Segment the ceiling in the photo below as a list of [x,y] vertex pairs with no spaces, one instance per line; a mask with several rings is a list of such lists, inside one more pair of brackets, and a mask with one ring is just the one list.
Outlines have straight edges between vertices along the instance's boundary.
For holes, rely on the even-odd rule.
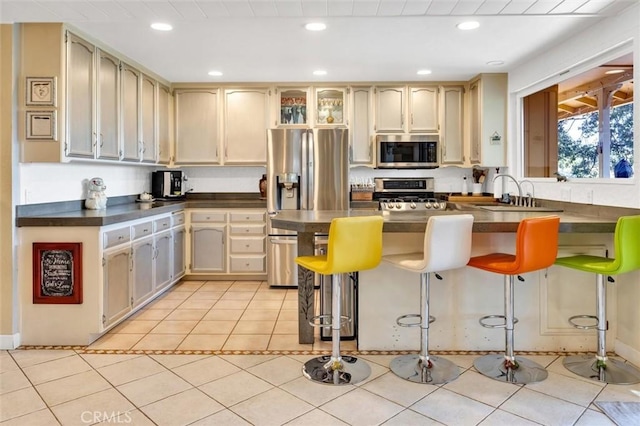
[[[604,17],[615,15],[634,4],[637,0],[146,0],[0,0],[0,22],[65,22],[132,59],[170,82],[248,82],[465,81],[482,72],[506,72],[572,35],[585,30]],[[458,31],[455,24],[468,19],[480,21],[480,28],[470,31]],[[173,32],[158,32],[148,26],[157,20],[173,24]],[[327,24],[326,32],[305,31],[304,24],[319,20]],[[433,73],[424,77],[416,74],[419,69],[429,69]],[[223,71],[222,77],[212,77],[206,73],[212,70]],[[327,70],[327,75],[318,77],[311,73],[318,69]],[[487,65],[491,61],[502,61],[503,65]]]

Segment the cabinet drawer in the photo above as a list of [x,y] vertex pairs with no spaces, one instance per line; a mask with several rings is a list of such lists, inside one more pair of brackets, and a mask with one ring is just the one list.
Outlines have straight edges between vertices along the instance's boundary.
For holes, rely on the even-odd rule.
[[165,217],[158,219],[154,220],[154,232],[160,232],[169,229],[171,226],[171,217]]
[[231,272],[264,272],[265,268],[265,261],[264,257],[251,257],[231,256],[230,262],[230,266]]
[[132,238],[135,240],[143,237],[152,234],[153,230],[152,222],[146,222],[144,223],[143,223],[132,226]]
[[230,213],[230,222],[234,223],[253,222],[265,222],[265,212],[248,212],[242,213],[236,212],[234,213]]
[[176,213],[171,216],[171,226],[173,227],[181,225],[185,223],[185,213],[183,212],[179,212],[181,213]]
[[231,224],[230,227],[230,231],[232,235],[265,235],[265,225],[235,225]]
[[103,244],[105,249],[111,247],[130,241],[130,227],[125,227],[109,231],[104,233],[104,240]]
[[265,254],[265,238],[231,238],[231,253],[240,253],[238,254],[250,253]]
[[191,222],[226,222],[226,213],[220,212],[209,212],[207,213],[191,213]]

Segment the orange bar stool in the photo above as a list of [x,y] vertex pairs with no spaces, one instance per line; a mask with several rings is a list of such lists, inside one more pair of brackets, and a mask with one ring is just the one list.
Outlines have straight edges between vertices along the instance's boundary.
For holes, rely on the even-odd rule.
[[[391,361],[390,368],[396,375],[406,380],[419,383],[438,384],[446,383],[455,379],[459,376],[459,368],[452,362],[443,358],[429,355],[428,349],[429,335],[429,324],[435,321],[435,317],[429,315],[429,300],[430,278],[431,273],[465,267],[470,258],[473,222],[474,216],[467,214],[446,216],[430,216],[425,231],[423,251],[418,253],[398,254],[383,256],[383,261],[388,262],[400,268],[420,274],[421,282],[421,314],[409,314],[398,317],[396,323],[403,327],[414,327],[419,326],[421,330],[421,347],[419,355],[411,354],[398,356]],[[408,318],[420,318],[420,323],[409,323],[404,321]]]
[[[505,355],[487,355],[474,360],[474,366],[481,374],[496,380],[522,384],[543,381],[548,375],[547,371],[540,365],[526,358],[514,356],[514,325],[518,320],[514,316],[514,283],[515,277],[522,281],[521,274],[547,268],[553,265],[556,259],[558,243],[559,217],[553,216],[523,219],[517,228],[515,254],[494,253],[470,258],[468,265],[479,269],[504,275],[504,315],[491,315],[480,318],[479,322],[485,328],[505,328]],[[503,324],[492,324],[487,321],[496,318],[505,319]]]
[[320,356],[307,361],[303,367],[303,375],[314,382],[332,385],[354,384],[364,380],[370,375],[371,369],[367,363],[353,356],[340,356],[340,329],[344,321],[351,321],[351,318],[341,316],[341,274],[376,268],[381,261],[383,217],[379,216],[367,216],[365,217],[346,217],[333,219],[330,225],[326,255],[297,257],[295,261],[299,265],[311,271],[324,275],[332,275],[332,307],[329,323],[322,323],[324,315],[313,317],[309,323],[314,326],[327,327],[332,328],[332,356]]
[[[561,266],[596,274],[596,316],[588,315],[580,315],[569,318],[570,324],[577,328],[586,329],[597,329],[597,351],[595,355],[580,355],[566,357],[563,361],[564,366],[573,373],[583,377],[611,384],[631,384],[640,383],[640,370],[630,365],[615,359],[609,359],[606,354],[606,333],[607,325],[605,276],[617,275],[640,269],[640,215],[620,217],[617,222],[614,234],[614,240],[615,260],[598,256],[580,255],[558,258],[555,263]],[[583,326],[574,321],[579,318],[590,318],[596,321],[595,325]]]

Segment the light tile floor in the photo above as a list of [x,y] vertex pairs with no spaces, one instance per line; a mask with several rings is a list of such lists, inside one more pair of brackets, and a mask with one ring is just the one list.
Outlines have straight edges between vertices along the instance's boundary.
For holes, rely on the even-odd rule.
[[[439,386],[416,384],[397,378],[388,368],[392,355],[359,355],[371,365],[372,374],[366,381],[353,385],[334,387],[313,383],[301,376],[301,366],[311,355],[281,355],[277,351],[329,350],[330,341],[313,345],[298,345],[294,327],[297,292],[293,290],[270,290],[262,282],[184,282],[97,341],[89,349],[17,350],[0,352],[0,424],[30,426],[108,424],[148,425],[438,425],[614,425],[595,405],[596,401],[639,401],[640,385],[606,385],[577,377],[562,367],[562,355],[531,355],[527,357],[547,367],[550,375],[546,381],[527,385],[512,385],[491,380],[477,373],[472,364],[476,355],[446,355],[461,368],[458,380]],[[274,351],[268,354],[231,354],[235,348]],[[187,354],[198,348],[212,348],[224,351],[219,354]],[[127,352],[123,354],[98,353],[114,350]],[[355,342],[345,342],[354,350]]]

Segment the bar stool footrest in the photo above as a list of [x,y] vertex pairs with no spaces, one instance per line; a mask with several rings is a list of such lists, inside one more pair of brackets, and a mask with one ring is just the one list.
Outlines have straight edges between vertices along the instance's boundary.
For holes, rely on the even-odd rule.
[[563,366],[576,375],[603,383],[613,384],[628,385],[640,383],[640,370],[629,364],[613,358],[608,358],[604,361],[599,361],[594,354],[590,355],[584,355],[568,356],[563,359]]
[[[421,327],[422,315],[418,314],[407,314],[405,315],[399,316],[396,320],[397,325],[403,327]],[[414,323],[410,323],[404,322],[401,320],[408,319],[410,318],[418,318],[419,322]],[[433,323],[436,319],[436,318],[430,315],[429,318],[429,323]]]
[[[577,315],[569,318],[568,321],[574,328],[581,329],[597,329],[597,328],[599,324],[598,317],[593,315]],[[594,325],[582,325],[575,322],[576,319],[592,319],[596,321]]]
[[[481,325],[486,328],[505,328],[506,326],[506,317],[503,315],[488,315],[480,318],[479,321],[480,325]],[[500,324],[491,324],[486,321],[492,319],[497,319],[495,318],[502,319],[504,322]],[[515,317],[513,323],[514,324],[518,323],[519,320]]]
[[[324,320],[330,320],[333,315],[327,314],[323,314],[325,315],[321,315],[313,316],[308,322],[311,326],[315,327],[326,328],[331,328],[333,325],[333,323],[327,323],[325,324],[321,322]],[[350,316],[340,316],[340,325],[342,326],[348,323],[352,320]]]

